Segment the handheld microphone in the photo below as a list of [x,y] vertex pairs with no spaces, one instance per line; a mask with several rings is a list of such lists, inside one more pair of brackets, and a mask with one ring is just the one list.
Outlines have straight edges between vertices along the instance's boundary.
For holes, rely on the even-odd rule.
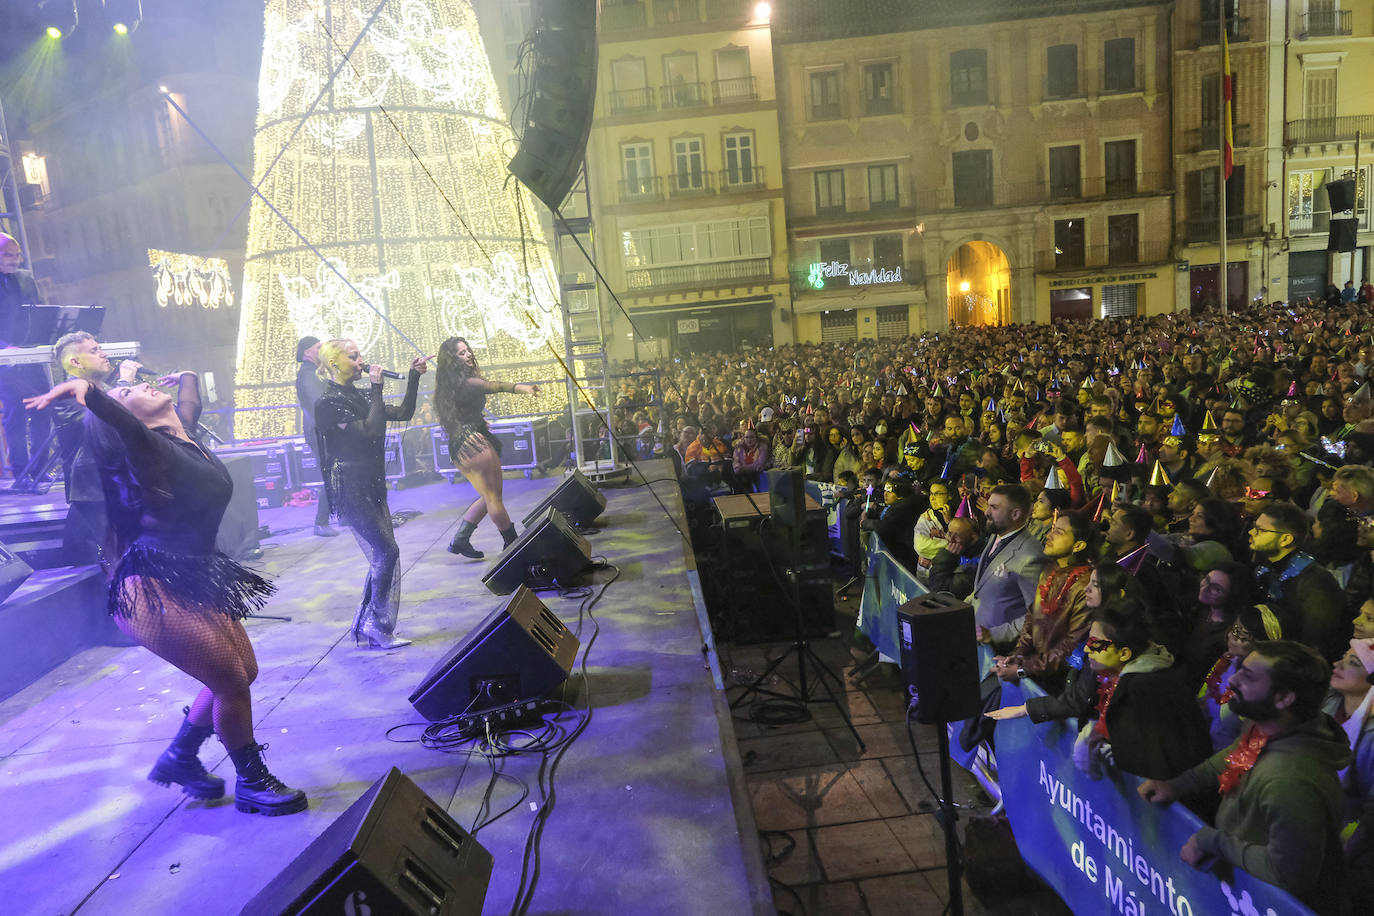
[[[160,378],[162,374],[141,365],[136,371],[136,376],[155,381]],[[114,374],[118,376],[120,367],[127,359],[114,364]]]
[[[401,374],[391,370],[382,369],[381,374],[386,378],[397,380],[402,378]],[[370,365],[364,370],[369,372],[374,367]]]

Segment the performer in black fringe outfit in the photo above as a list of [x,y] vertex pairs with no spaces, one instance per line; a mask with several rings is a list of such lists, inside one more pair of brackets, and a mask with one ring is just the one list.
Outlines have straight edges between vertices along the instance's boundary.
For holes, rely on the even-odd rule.
[[[319,444],[318,453],[328,501],[335,515],[349,526],[370,565],[361,600],[350,630],[359,644],[365,640],[370,648],[399,648],[411,642],[394,634],[399,608],[400,586],[398,570],[399,557],[387,497],[384,454],[386,421],[408,421],[414,414],[420,377],[427,369],[427,357],[416,358],[411,365],[404,400],[400,406],[387,406],[383,403],[381,366],[364,366],[356,342],[336,338],[320,345],[318,374],[329,386],[315,406],[315,422]],[[370,379],[370,394],[364,394],[353,383],[366,372]]]
[[215,536],[232,492],[232,480],[221,462],[187,436],[202,412],[197,375],[191,372],[175,373],[178,400],[148,383],[105,391],[86,379],[72,378],[24,403],[33,410],[70,395],[87,408],[85,440],[97,465],[111,529],[116,564],[109,581],[108,604],[117,626],[128,636],[205,685],[187,710],[179,733],[147,776],[159,784],[177,783],[193,798],[212,799],[224,796],[224,780],[207,772],[198,757],[199,747],[212,732],[218,733],[237,769],[236,809],[270,816],[299,812],[308,806],[304,792],[286,786],[268,771],[253,735],[250,687],[259,668],[241,619],[260,609],[274,589],[270,582],[215,549]]
[[490,432],[483,413],[487,394],[502,392],[535,395],[541,390],[534,384],[490,381],[482,377],[474,355],[465,337],[451,337],[441,344],[437,358],[434,408],[447,437],[451,461],[477,489],[479,497],[468,507],[448,548],[450,552],[478,560],[485,554],[471,545],[470,537],[483,517],[489,514],[503,539],[503,548],[511,544],[518,536],[502,500],[503,474],[500,459],[501,444]]

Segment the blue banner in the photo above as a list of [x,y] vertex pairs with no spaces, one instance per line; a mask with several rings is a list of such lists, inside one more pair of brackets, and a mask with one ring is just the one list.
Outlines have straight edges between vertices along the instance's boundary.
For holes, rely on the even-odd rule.
[[[1312,912],[1290,895],[1220,861],[1208,871],[1198,871],[1180,860],[1177,853],[1204,823],[1180,804],[1159,807],[1140,798],[1136,789],[1143,780],[1107,766],[1105,777],[1097,781],[1080,772],[1071,761],[1075,732],[1072,722],[1034,723],[1026,717],[999,722],[995,730],[998,777],[1006,810],[1023,858],[1077,914],[1100,914],[1196,916],[1285,916]],[[1008,684],[1003,689],[1002,706],[1024,703],[1022,688]],[[1034,684],[1028,684],[1023,695],[1044,695]]]
[[868,637],[883,656],[894,661],[901,661],[898,637],[897,609],[911,599],[927,594],[928,590],[887,551],[878,535],[870,532],[863,593],[856,627]]

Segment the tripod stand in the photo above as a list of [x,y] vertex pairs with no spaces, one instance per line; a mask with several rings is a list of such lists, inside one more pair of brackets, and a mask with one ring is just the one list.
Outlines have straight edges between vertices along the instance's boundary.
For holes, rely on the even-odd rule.
[[[843,681],[812,649],[807,638],[801,599],[802,531],[800,519],[797,524],[784,525],[788,533],[788,550],[789,568],[785,571],[794,618],[794,640],[787,650],[774,659],[756,679],[730,705],[731,709],[738,708],[750,695],[759,694],[797,702],[804,707],[813,702],[828,702],[833,704],[862,752],[866,746],[858,734],[849,716],[841,705],[832,683],[843,692]],[[797,659],[798,675],[796,696],[769,689],[764,686],[772,674],[794,653]],[[826,696],[822,697],[813,696],[810,683],[817,684]],[[808,678],[808,663],[815,669],[814,682]]]

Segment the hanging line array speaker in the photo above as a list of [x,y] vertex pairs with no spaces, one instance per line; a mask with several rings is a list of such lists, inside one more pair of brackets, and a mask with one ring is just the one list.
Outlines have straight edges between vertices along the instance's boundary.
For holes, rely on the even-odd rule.
[[1350,178],[1328,182],[1324,186],[1328,194],[1330,209],[1333,214],[1353,210],[1355,203],[1355,180]]
[[536,0],[532,38],[534,64],[532,80],[519,148],[508,169],[550,209],[557,211],[574,183],[583,161],[593,117],[597,61],[597,0]]
[[1354,252],[1357,248],[1357,218],[1350,218],[1340,219],[1332,218],[1329,222],[1328,247],[1327,252]]

